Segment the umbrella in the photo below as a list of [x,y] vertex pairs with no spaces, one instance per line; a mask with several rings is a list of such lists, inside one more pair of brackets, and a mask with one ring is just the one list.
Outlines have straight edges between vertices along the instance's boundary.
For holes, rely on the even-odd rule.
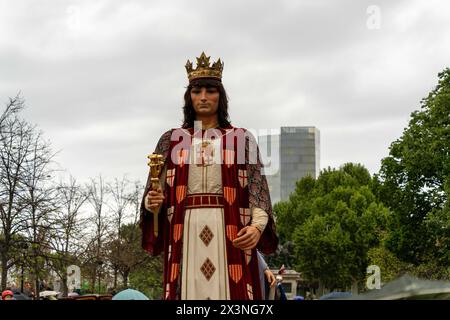
[[13,291],[14,295],[14,299],[17,300],[31,300],[31,298],[23,293],[22,293],[18,291]]
[[39,293],[40,298],[41,297],[56,296],[60,293],[56,291],[43,291]]
[[149,300],[149,298],[142,293],[136,290],[132,289],[126,289],[116,294],[112,299],[113,300]]
[[344,299],[349,297],[352,295],[351,292],[339,292],[335,291],[330,293],[329,293],[320,297],[319,300],[323,300],[338,299]]
[[366,293],[354,296],[352,299],[357,300],[387,300],[410,299],[435,299],[442,300],[450,298],[450,281],[426,280],[413,277],[409,275],[404,275],[388,283],[378,290],[373,290]]

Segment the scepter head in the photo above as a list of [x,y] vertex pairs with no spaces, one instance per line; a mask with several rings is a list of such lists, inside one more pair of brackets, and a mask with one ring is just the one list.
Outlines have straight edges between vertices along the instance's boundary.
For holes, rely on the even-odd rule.
[[149,160],[148,165],[150,168],[150,172],[152,180],[154,178],[158,179],[159,176],[164,164],[163,157],[162,155],[154,153],[153,153],[147,157],[150,161]]

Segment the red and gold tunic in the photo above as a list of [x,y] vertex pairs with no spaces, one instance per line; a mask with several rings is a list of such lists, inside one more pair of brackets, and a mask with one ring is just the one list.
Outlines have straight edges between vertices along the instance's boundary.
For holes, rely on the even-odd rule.
[[[268,222],[257,245],[258,249],[267,254],[274,252],[278,243],[273,219],[269,193],[265,177],[261,172],[262,168],[256,143],[253,138],[246,130],[231,127],[217,130],[211,135],[202,131],[175,129],[166,132],[160,139],[155,152],[163,155],[165,160],[164,181],[165,202],[159,214],[160,234],[155,238],[153,234],[153,221],[152,214],[146,210],[143,202],[141,208],[141,227],[143,234],[143,248],[154,255],[164,252],[164,299],[230,299],[234,300],[261,299],[258,263],[255,249],[244,251],[234,247],[232,243],[239,230],[251,223],[251,213],[255,210],[262,210],[268,214]],[[150,188],[148,180],[144,198]]]

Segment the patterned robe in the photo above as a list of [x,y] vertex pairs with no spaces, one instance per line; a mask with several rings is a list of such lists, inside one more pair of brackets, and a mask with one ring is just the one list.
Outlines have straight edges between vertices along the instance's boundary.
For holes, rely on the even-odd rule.
[[[252,136],[244,129],[230,127],[226,128],[219,128],[221,134],[215,138],[220,138],[223,163],[220,165],[222,194],[225,200],[223,204],[223,238],[226,255],[224,259],[227,268],[224,273],[228,279],[223,279],[230,296],[224,297],[234,300],[261,299],[261,291],[259,281],[258,261],[255,249],[244,251],[233,246],[232,242],[237,236],[238,231],[251,223],[250,211],[253,207],[260,208],[268,214],[269,219],[257,247],[262,252],[266,254],[274,253],[278,244],[272,212],[269,192],[265,176],[261,174],[262,167],[256,142]],[[150,178],[148,179],[141,208],[142,247],[152,255],[157,255],[164,251],[164,299],[180,299],[182,288],[182,262],[187,246],[182,244],[187,240],[186,235],[191,235],[184,230],[186,212],[185,205],[189,182],[189,170],[192,148],[193,137],[203,136],[204,132],[200,130],[196,132],[192,129],[174,129],[164,133],[157,145],[155,152],[163,155],[167,170],[164,193],[165,201],[158,216],[160,233],[156,238],[153,233],[153,215],[145,209],[144,202],[145,196],[149,190]]]

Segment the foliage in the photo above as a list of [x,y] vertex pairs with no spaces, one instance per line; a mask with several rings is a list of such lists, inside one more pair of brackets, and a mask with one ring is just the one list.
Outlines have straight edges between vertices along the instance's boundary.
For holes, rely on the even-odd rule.
[[152,299],[162,299],[163,295],[162,277],[163,273],[163,260],[161,255],[157,257],[150,257],[142,264],[137,267],[134,271],[130,273],[129,287],[142,292],[148,297]]
[[409,272],[411,269],[410,265],[399,260],[395,254],[391,252],[383,246],[377,246],[379,247],[374,247],[369,250],[368,255],[369,265],[375,265],[379,267],[381,272],[381,278],[382,284],[387,283],[395,279],[405,273]]
[[379,244],[386,234],[386,227],[389,220],[389,211],[377,200],[370,188],[371,180],[369,172],[362,165],[347,163],[338,170],[329,168],[323,171],[315,182],[311,177],[306,177],[298,181],[296,191],[287,202],[275,207],[277,219],[277,225],[284,240],[290,239],[294,242],[295,265],[299,271],[303,273],[306,278],[313,279],[319,279],[327,286],[331,288],[344,288],[350,285],[355,281],[362,281],[368,261],[368,251]]
[[450,181],[450,69],[445,69],[439,76],[438,84],[421,103],[421,110],[413,112],[408,126],[404,131],[401,137],[391,144],[389,156],[383,159],[380,173],[376,178],[378,186],[376,195],[393,211],[392,231],[386,243],[388,248],[401,259],[417,266],[435,259],[444,269],[450,264],[449,254],[450,250],[449,239],[450,222],[448,204]]

